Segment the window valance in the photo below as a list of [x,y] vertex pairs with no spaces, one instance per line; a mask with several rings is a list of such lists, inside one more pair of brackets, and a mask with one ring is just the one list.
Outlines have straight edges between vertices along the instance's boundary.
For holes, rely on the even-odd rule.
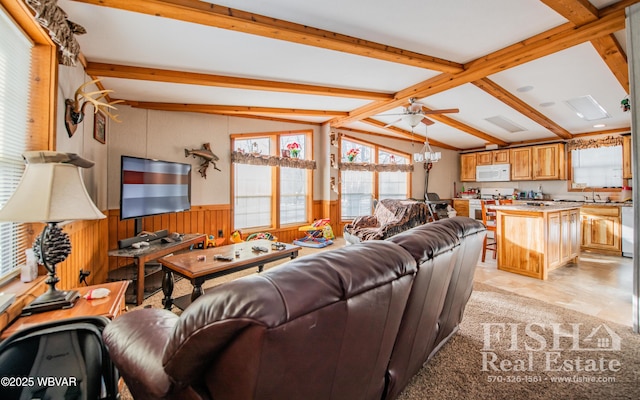
[[414,166],[411,164],[386,164],[364,163],[346,162],[342,162],[338,164],[340,170],[360,171],[383,172],[411,172],[414,170]]
[[275,166],[291,168],[306,169],[317,169],[316,161],[312,160],[264,155],[233,151],[231,155],[231,161],[235,163],[243,164],[267,166]]
[[604,147],[613,146],[622,146],[623,142],[623,138],[620,136],[609,136],[605,138],[593,139],[575,139],[568,141],[566,145],[567,151],[578,150],[583,149]]

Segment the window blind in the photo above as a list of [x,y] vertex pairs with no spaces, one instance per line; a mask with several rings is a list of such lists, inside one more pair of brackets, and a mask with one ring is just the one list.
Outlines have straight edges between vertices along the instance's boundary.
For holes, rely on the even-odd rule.
[[[30,96],[30,76],[32,43],[4,10],[0,8],[0,70],[0,207],[3,207],[16,188],[21,178],[24,168],[24,163],[22,155],[26,147],[28,111]],[[25,262],[26,234],[23,224],[11,223],[0,223],[0,280],[5,279],[18,269],[21,264]]]

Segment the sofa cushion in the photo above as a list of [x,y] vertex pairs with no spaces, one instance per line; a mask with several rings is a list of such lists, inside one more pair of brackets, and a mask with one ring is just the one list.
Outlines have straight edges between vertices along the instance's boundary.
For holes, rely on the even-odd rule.
[[430,223],[416,227],[387,239],[386,240],[399,245],[409,252],[416,260],[419,264],[432,258],[441,253],[448,251],[459,244],[460,240],[458,236],[452,230],[434,223]]

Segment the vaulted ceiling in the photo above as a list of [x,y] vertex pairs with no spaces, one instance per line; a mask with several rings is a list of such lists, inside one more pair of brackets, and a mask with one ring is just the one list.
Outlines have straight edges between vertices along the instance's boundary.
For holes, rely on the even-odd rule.
[[[630,90],[626,52],[625,8],[639,0],[469,0],[445,1],[329,0],[318,1],[280,0],[227,0],[222,4],[191,0],[58,0],[70,19],[86,28],[87,34],[78,36],[88,75],[102,79],[102,85],[130,106],[157,110],[197,112],[319,124],[330,123],[332,127],[422,141],[427,133],[431,143],[455,150],[482,148],[489,144],[506,145],[565,139],[591,134],[629,132],[631,116],[619,106]],[[411,97],[423,104],[425,110],[458,108],[458,113],[426,115],[434,124],[411,127],[402,114]],[[583,119],[568,105],[568,100],[593,100],[605,111],[602,118]],[[512,130],[494,123],[510,123]]]

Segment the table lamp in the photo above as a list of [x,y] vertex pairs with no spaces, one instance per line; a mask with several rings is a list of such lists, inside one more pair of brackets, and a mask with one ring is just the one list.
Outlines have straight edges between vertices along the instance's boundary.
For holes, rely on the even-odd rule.
[[75,154],[50,151],[29,151],[22,154],[27,164],[24,173],[15,191],[0,211],[0,222],[27,223],[46,223],[44,230],[34,243],[33,249],[40,264],[43,264],[48,272],[48,276],[45,282],[48,286],[48,290],[23,309],[23,315],[57,309],[72,307],[80,296],[77,291],[59,291],[55,286],[59,279],[56,275],[56,264],[65,260],[71,251],[69,236],[60,229],[58,222],[73,220],[90,220],[106,218],[96,207],[87,192],[82,179],[79,167],[86,168],[93,166],[93,162],[82,158]]

